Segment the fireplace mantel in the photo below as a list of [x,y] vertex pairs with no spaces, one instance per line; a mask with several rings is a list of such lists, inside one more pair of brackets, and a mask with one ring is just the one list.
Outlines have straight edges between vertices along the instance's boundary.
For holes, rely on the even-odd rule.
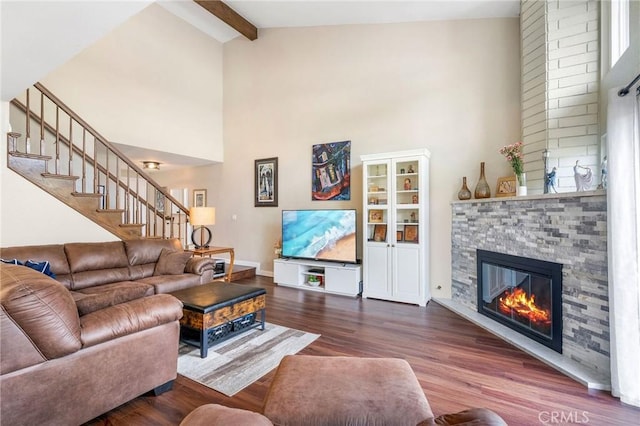
[[579,197],[604,196],[606,197],[606,190],[592,190],[594,191],[574,192],[553,193],[522,196],[502,197],[497,197],[481,199],[457,200],[451,202],[452,205],[459,204],[484,203],[490,203],[508,201],[520,201],[539,200],[544,201],[552,199],[557,199]]
[[477,280],[476,249],[486,250],[563,264],[563,291],[562,296],[563,334],[562,353],[561,357],[608,379],[610,372],[607,236],[607,213],[606,190],[595,191],[452,201],[452,303],[473,312],[477,312]]

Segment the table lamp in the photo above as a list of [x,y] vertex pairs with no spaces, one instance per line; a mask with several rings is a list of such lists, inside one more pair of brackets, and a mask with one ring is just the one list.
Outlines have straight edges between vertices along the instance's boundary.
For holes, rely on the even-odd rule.
[[[190,222],[194,228],[191,235],[191,239],[196,249],[204,248],[208,248],[212,238],[212,234],[210,229],[206,228],[206,225],[215,225],[215,207],[192,207],[189,212]],[[197,230],[196,227],[199,227],[200,231],[200,244],[197,243],[195,236]],[[208,237],[205,242],[204,231],[208,232]]]

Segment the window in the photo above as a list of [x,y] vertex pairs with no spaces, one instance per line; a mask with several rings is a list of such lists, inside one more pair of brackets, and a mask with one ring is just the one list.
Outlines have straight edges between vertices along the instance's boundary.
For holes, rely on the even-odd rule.
[[610,41],[611,63],[610,67],[613,67],[629,46],[629,0],[611,0],[611,27]]

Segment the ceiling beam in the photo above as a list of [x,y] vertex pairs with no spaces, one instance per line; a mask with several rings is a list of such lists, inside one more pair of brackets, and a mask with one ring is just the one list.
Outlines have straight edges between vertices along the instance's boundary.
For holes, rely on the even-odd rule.
[[199,5],[212,14],[252,41],[258,38],[257,28],[227,5],[219,0],[193,0]]

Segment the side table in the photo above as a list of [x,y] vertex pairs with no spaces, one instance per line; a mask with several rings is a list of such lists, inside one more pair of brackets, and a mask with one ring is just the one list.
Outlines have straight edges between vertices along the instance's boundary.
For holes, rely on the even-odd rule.
[[233,266],[234,264],[234,249],[230,247],[208,247],[206,248],[202,248],[191,250],[195,257],[195,255],[203,257],[206,256],[211,257],[211,255],[228,253],[230,257],[230,262],[228,272],[226,277],[222,280],[226,282],[231,282]]

